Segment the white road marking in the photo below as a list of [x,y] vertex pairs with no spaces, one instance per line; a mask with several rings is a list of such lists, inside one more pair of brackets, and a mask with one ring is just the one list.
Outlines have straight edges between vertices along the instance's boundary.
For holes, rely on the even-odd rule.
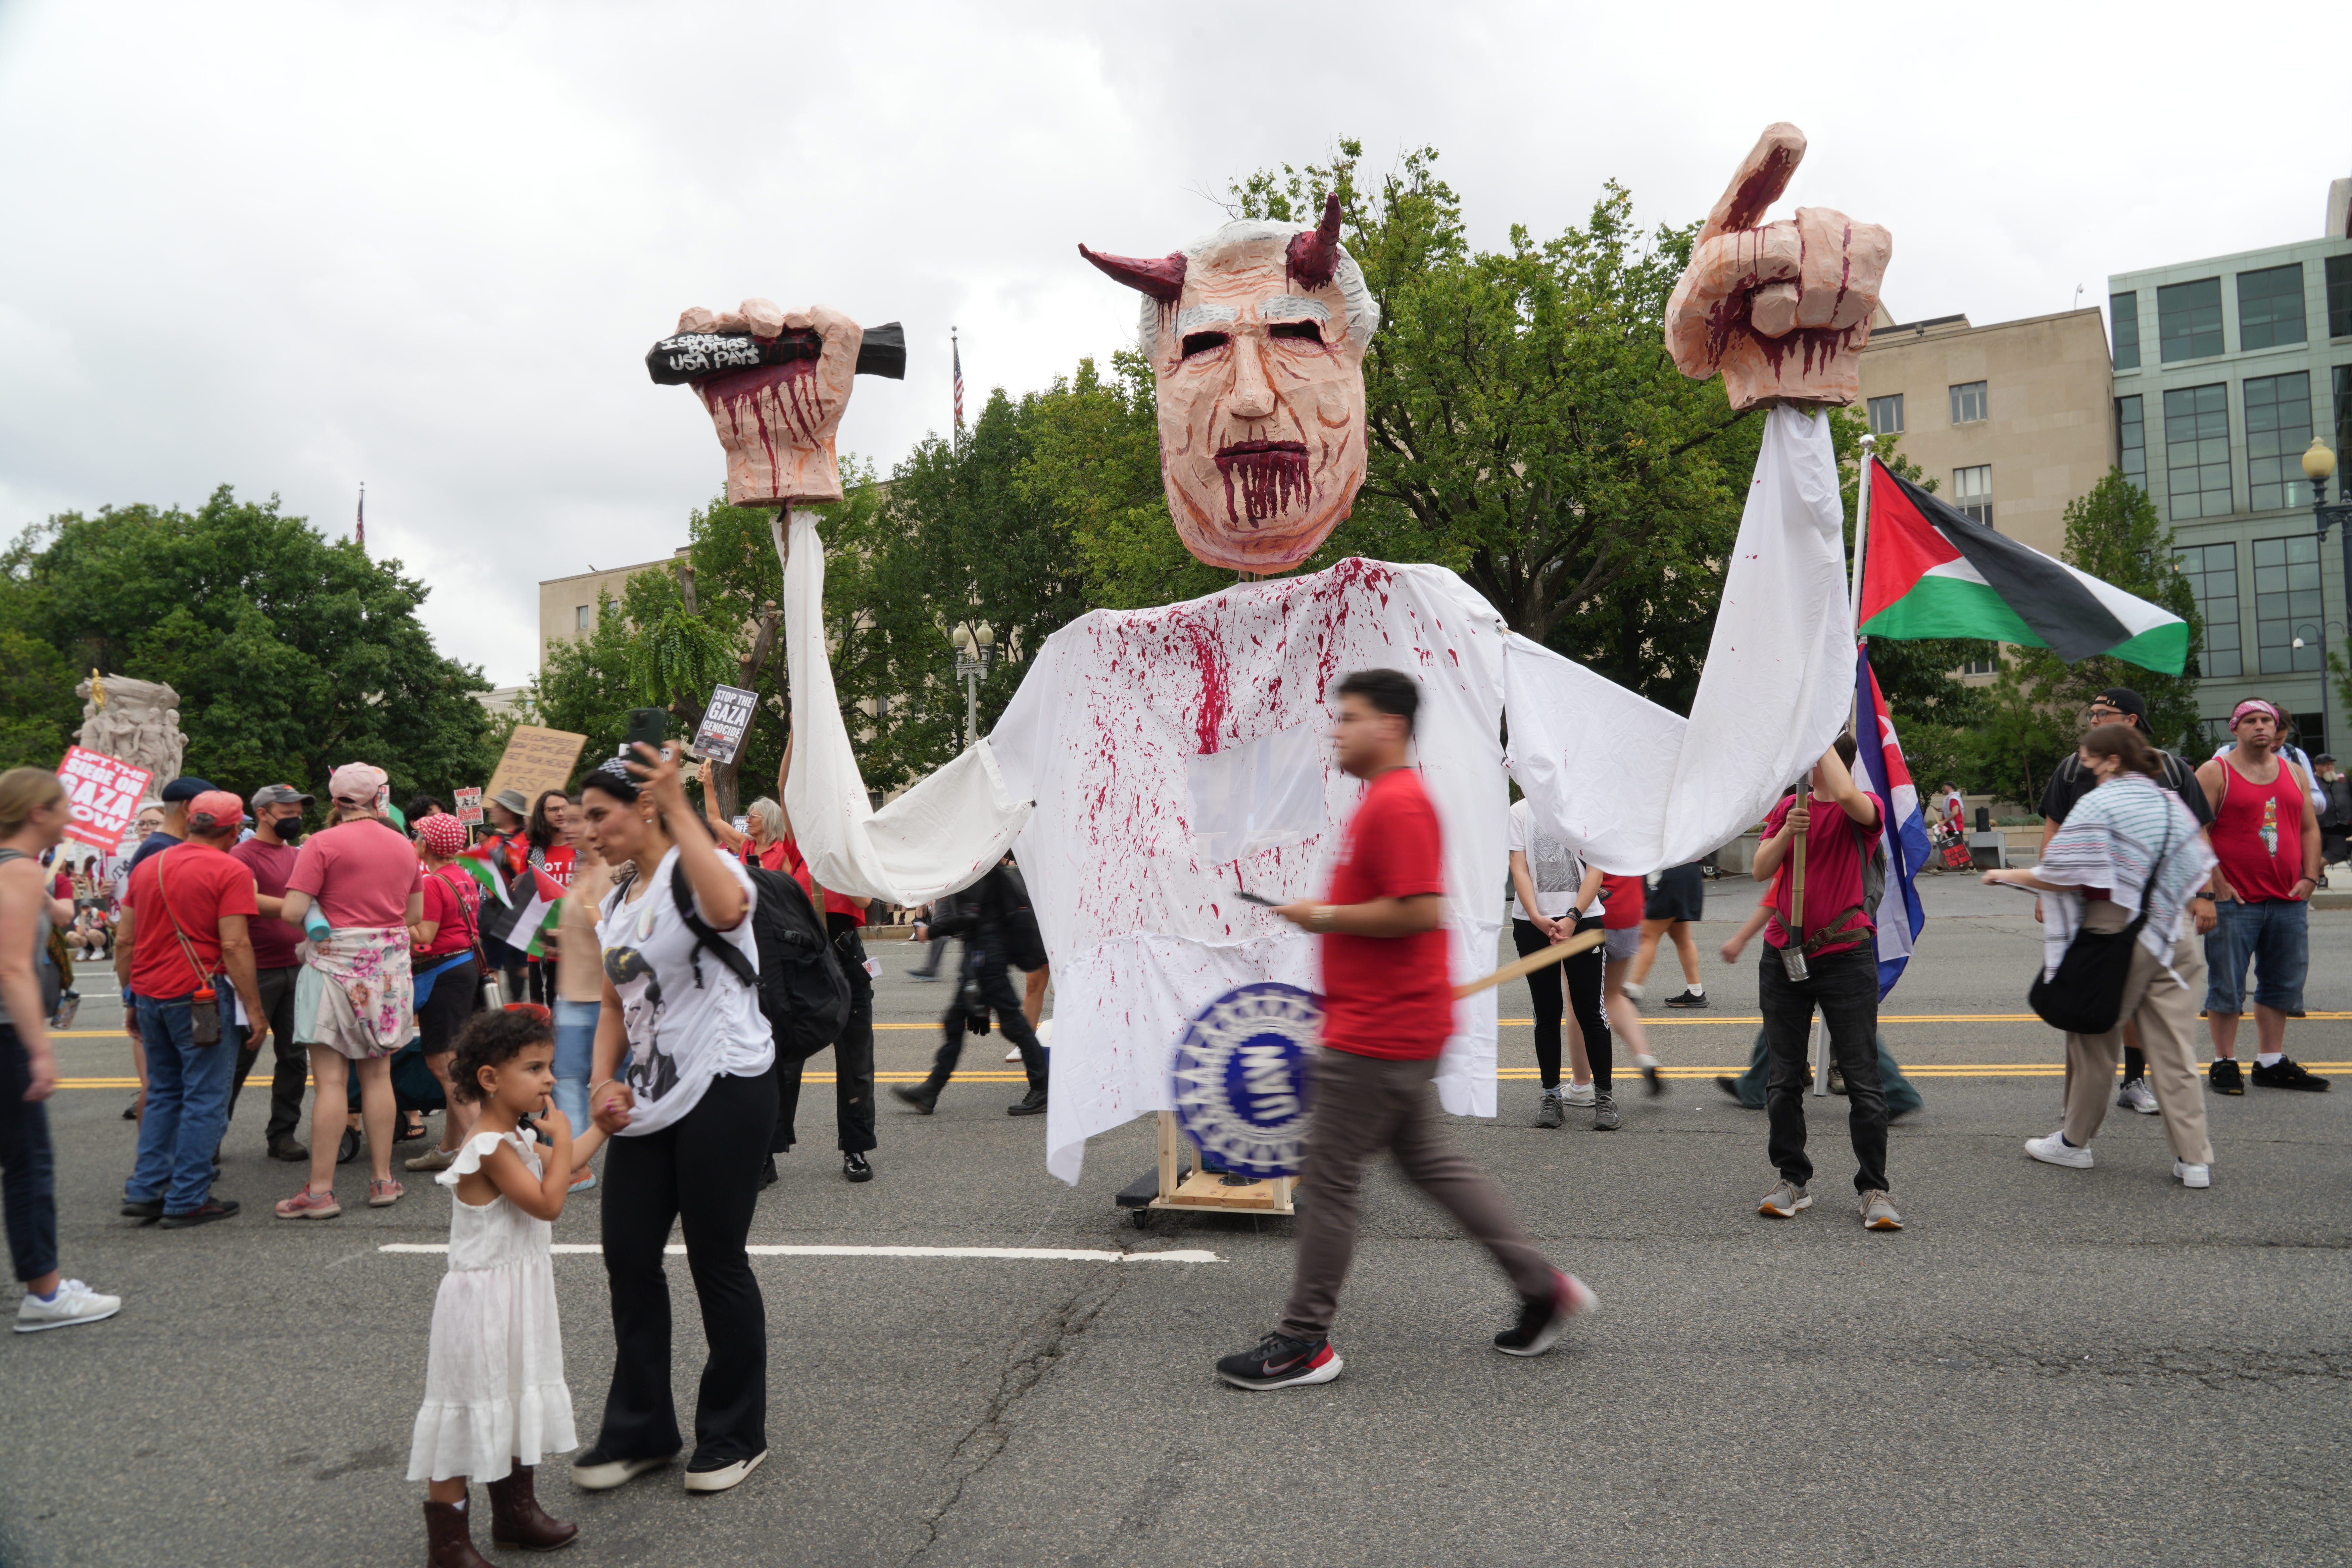
[[[1031,1247],[788,1245],[751,1245],[746,1249],[752,1257],[812,1257],[967,1258],[1132,1263],[1137,1262],[1222,1263],[1221,1256],[1206,1249],[1176,1249],[1150,1252],[1122,1252],[1118,1250]],[[381,1245],[378,1252],[394,1254],[446,1255],[447,1244],[393,1244]],[[549,1250],[559,1255],[602,1255],[601,1244],[556,1243]],[[688,1249],[681,1244],[671,1244],[664,1249],[668,1255],[683,1256]]]

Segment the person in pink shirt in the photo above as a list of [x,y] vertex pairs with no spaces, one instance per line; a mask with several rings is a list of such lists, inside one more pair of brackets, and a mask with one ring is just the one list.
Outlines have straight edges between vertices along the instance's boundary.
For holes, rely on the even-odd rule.
[[[411,843],[379,815],[375,803],[386,778],[382,770],[356,762],[336,769],[329,781],[336,824],[304,844],[288,883],[281,918],[310,932],[300,951],[305,967],[298,981],[294,1026],[297,1041],[308,1047],[316,1089],[312,1118],[310,1179],[301,1193],[275,1205],[279,1218],[331,1218],[341,1213],[332,1191],[335,1157],[347,1105],[347,1075],[357,1072],[372,1173],[368,1202],[378,1208],[397,1202],[404,1190],[390,1173],[396,1108],[389,1060],[415,1033],[410,930],[423,921],[421,865]],[[324,918],[324,931],[310,919],[314,910]]]

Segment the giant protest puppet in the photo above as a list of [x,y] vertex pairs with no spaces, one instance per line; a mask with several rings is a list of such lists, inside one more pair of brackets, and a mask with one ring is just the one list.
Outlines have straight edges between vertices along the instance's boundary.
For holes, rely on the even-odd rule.
[[[1675,300],[1672,348],[1686,374],[1727,374],[1735,407],[1769,405],[1760,453],[1693,712],[1685,721],[1510,630],[1495,609],[1450,570],[1351,558],[1311,575],[1246,580],[1297,566],[1347,517],[1367,469],[1363,355],[1380,312],[1341,237],[1336,199],[1315,226],[1239,221],[1156,259],[1080,253],[1140,298],[1139,342],[1155,372],[1165,489],[1174,527],[1197,559],[1245,575],[1222,593],[1155,609],[1089,612],[1031,651],[1019,689],[992,732],[877,812],[861,781],[827,663],[819,520],[796,503],[838,499],[833,445],[860,351],[856,326],[822,306],[788,314],[760,300],[722,316],[689,310],[669,344],[701,338],[656,379],[694,382],[728,450],[730,500],[778,506],[795,756],[784,803],[816,879],[827,888],[914,905],[969,885],[1013,849],[1049,951],[1056,995],[1047,1165],[1075,1183],[1087,1137],[1170,1105],[1170,1051],[1204,1005],[1252,982],[1316,984],[1312,939],[1236,892],[1285,901],[1316,895],[1362,787],[1329,761],[1328,688],[1355,668],[1395,668],[1421,683],[1418,759],[1444,833],[1453,969],[1463,979],[1492,970],[1500,926],[1508,780],[1516,780],[1547,826],[1606,869],[1632,874],[1699,858],[1756,822],[1845,723],[1856,651],[1845,590],[1839,480],[1822,405],[1847,403],[1888,250],[1885,231],[1809,208],[1792,224],[1760,225],[1804,146],[1794,127],[1772,127],[1718,205]],[[1461,1002],[1437,1085],[1454,1114],[1496,1113],[1496,991]]]

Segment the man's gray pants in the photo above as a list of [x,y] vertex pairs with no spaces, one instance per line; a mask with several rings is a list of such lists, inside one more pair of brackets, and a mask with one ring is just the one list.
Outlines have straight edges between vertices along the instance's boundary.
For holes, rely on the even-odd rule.
[[1453,1147],[1433,1082],[1438,1060],[1370,1058],[1328,1047],[1318,1051],[1312,1067],[1312,1112],[1297,1192],[1297,1251],[1293,1291],[1277,1326],[1283,1334],[1304,1340],[1327,1339],[1340,1289],[1352,1262],[1363,1208],[1362,1182],[1367,1165],[1384,1151],[1394,1153],[1405,1175],[1491,1252],[1522,1298],[1549,1295],[1556,1271],[1514,1217],[1504,1197],[1485,1174]]

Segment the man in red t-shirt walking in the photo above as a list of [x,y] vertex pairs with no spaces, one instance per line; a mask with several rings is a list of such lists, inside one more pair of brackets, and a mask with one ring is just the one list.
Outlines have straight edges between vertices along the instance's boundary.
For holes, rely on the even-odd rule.
[[[1882,821],[1880,803],[1850,772],[1856,747],[1852,735],[1843,733],[1810,773],[1810,788],[1784,798],[1768,818],[1752,874],[1772,883],[1758,989],[1769,1063],[1766,1105],[1769,1121],[1768,1154],[1781,1178],[1758,1205],[1760,1214],[1789,1218],[1811,1205],[1804,1107],[1805,1068],[1814,1007],[1821,1009],[1832,1058],[1843,1075],[1863,1224],[1873,1230],[1899,1230],[1903,1224],[1888,1195],[1885,1165],[1887,1112],[1875,1038],[1880,989],[1874,929],[1864,896],[1864,867]],[[1801,834],[1806,847],[1802,910],[1796,910],[1790,850]],[[1794,942],[1803,955],[1808,976],[1792,980],[1785,951]]]
[[1523,1299],[1517,1324],[1495,1337],[1496,1349],[1520,1357],[1541,1354],[1558,1342],[1570,1318],[1595,1303],[1591,1290],[1545,1260],[1490,1181],[1452,1146],[1443,1127],[1433,1077],[1453,1024],[1440,824],[1417,773],[1407,765],[1420,692],[1410,677],[1380,668],[1350,674],[1339,684],[1335,752],[1342,771],[1370,784],[1347,829],[1327,901],[1293,903],[1274,912],[1322,937],[1323,1045],[1313,1068],[1313,1111],[1298,1197],[1297,1247],[1292,1294],[1276,1329],[1253,1350],[1220,1360],[1218,1373],[1234,1386],[1256,1390],[1328,1382],[1342,1369],[1328,1332],[1356,1247],[1365,1167],[1383,1151],[1392,1152],[1407,1176],[1490,1250]]

